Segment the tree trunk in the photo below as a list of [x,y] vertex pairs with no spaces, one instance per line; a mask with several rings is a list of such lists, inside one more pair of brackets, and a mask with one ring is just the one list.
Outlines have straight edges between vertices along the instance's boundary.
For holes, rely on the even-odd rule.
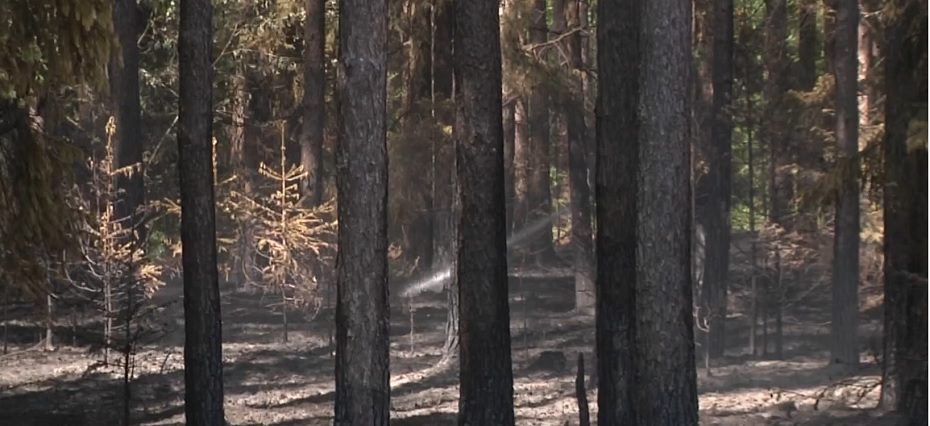
[[787,0],[766,0],[766,23],[764,64],[767,75],[765,80],[764,97],[766,101],[765,116],[765,135],[770,151],[770,188],[769,192],[770,204],[769,215],[771,221],[785,228],[789,228],[790,203],[793,196],[793,187],[790,166],[790,153],[785,104],[785,100],[788,89],[787,20]]
[[212,134],[213,105],[212,100],[212,6],[208,0],[183,0],[180,6],[179,45],[179,111],[178,130],[181,215],[182,262],[183,270],[185,327],[185,411],[187,424],[198,426],[219,426],[224,424],[222,365],[222,334],[217,266]]
[[703,304],[708,308],[708,354],[714,358],[723,356],[725,345],[725,321],[727,313],[727,296],[730,236],[730,208],[732,163],[731,152],[732,130],[731,107],[733,76],[733,0],[722,0],[714,3],[713,11],[713,25],[712,83],[713,89],[709,145],[706,151],[707,174],[704,178],[706,192],[701,202],[705,235],[705,255],[703,279]]
[[853,369],[860,361],[857,335],[859,266],[859,181],[857,79],[857,36],[859,13],[857,0],[839,0],[837,9],[835,75],[836,87],[836,117],[837,163],[840,173],[836,202],[832,291],[831,362],[846,365]]
[[[869,82],[869,77],[871,73],[873,58],[872,50],[873,46],[873,38],[870,24],[866,18],[869,13],[867,1],[862,1],[861,16],[858,21],[857,46],[857,57],[858,71],[857,75],[859,91],[857,97],[859,126],[864,132],[868,132],[868,128],[872,122],[872,108],[874,100],[872,94],[872,86]],[[860,149],[864,149],[867,141],[863,139],[859,141],[860,143]]]
[[510,324],[508,297],[503,152],[500,31],[498,10],[499,2],[491,0],[455,1],[455,47],[454,57],[456,78],[461,80],[460,101],[456,107],[455,138],[456,164],[456,191],[461,214],[457,218],[457,258],[455,270],[460,306],[460,391],[458,423],[473,425],[514,425]]
[[306,19],[304,31],[304,81],[303,106],[305,110],[300,135],[300,160],[306,174],[301,181],[301,193],[309,198],[312,206],[319,205],[323,199],[324,186],[322,165],[325,119],[325,0],[306,0]]
[[817,73],[816,62],[818,57],[817,42],[818,44],[817,21],[817,0],[800,0],[798,5],[799,17],[798,56],[799,63],[798,84],[800,89],[806,91],[813,89],[817,79]]
[[834,73],[836,33],[836,13],[837,5],[839,0],[822,0],[823,37],[824,36],[822,48],[826,72],[832,75]]
[[[451,138],[442,137],[434,140],[431,148],[433,153],[432,166],[432,208],[433,268],[435,272],[452,266],[454,252],[453,211],[453,154]],[[452,61],[453,49],[453,5],[451,0],[433,0],[432,31],[432,90],[433,116],[441,126],[454,125],[451,102],[453,98],[453,65]],[[444,287],[447,294],[447,312],[445,341],[443,347],[443,362],[448,362],[458,354],[458,294],[452,280],[448,280]]]
[[598,56],[599,82],[597,136],[597,204],[597,353],[599,376],[599,425],[642,424],[696,425],[698,418],[691,293],[690,240],[691,236],[689,98],[691,91],[690,2],[666,0],[599,3]]
[[142,14],[133,0],[116,0],[114,10],[114,25],[120,45],[118,56],[114,58],[110,68],[114,113],[117,119],[116,136],[114,149],[115,169],[131,168],[125,172],[117,174],[116,179],[120,199],[116,203],[116,219],[130,218],[127,227],[131,227],[138,233],[139,241],[144,241],[144,231],[141,227],[142,213],[139,209],[144,204],[144,186],[142,174],[142,163],[144,140],[142,136],[139,76],[139,50],[137,42],[143,27]]
[[54,317],[53,315],[54,307],[53,298],[53,294],[49,293],[46,298],[47,299],[46,320],[46,324],[44,347],[45,351],[50,351],[54,350],[54,344],[53,321]]
[[502,124],[504,135],[504,146],[503,151],[504,157],[505,177],[504,183],[505,187],[506,217],[505,221],[507,234],[510,235],[513,231],[515,204],[515,169],[514,165],[515,157],[515,102],[511,101],[503,106],[503,111]]
[[927,159],[926,149],[908,149],[909,129],[913,120],[919,120],[926,114],[921,110],[926,104],[926,68],[927,34],[926,11],[917,0],[897,0],[888,6],[896,11],[885,23],[885,126],[883,150],[885,164],[884,209],[885,242],[884,247],[884,326],[882,403],[888,408],[902,411],[913,425],[927,419],[927,283]]
[[751,241],[750,252],[750,273],[751,321],[749,333],[749,356],[755,356],[757,352],[756,342],[760,300],[758,288],[757,269],[757,241],[755,195],[755,167],[753,129],[754,129],[752,93],[746,95],[747,103],[747,115],[748,119],[746,124],[747,134],[747,158],[749,187],[748,194],[748,203],[749,229]]
[[[551,204],[550,169],[550,138],[548,93],[541,82],[531,87],[526,102],[528,137],[527,174],[528,172],[526,216],[522,217],[525,225],[534,225],[551,219],[552,208]],[[525,245],[526,251],[533,259],[551,258],[554,254],[552,227],[553,226],[543,226],[540,231],[528,239]],[[548,28],[546,19],[547,13],[546,0],[535,0],[530,22],[529,43],[544,43],[547,39]]]
[[531,151],[527,121],[526,100],[521,96],[517,96],[513,103],[514,142],[512,167],[513,173],[513,194],[514,192],[512,219],[510,232],[515,233],[528,224],[528,220],[531,202],[529,193],[530,169],[530,158]]
[[[403,110],[400,121],[404,129],[403,134],[411,136],[417,135],[419,126],[428,123],[427,118],[432,108],[432,75],[431,22],[430,0],[405,0],[404,29],[406,33],[404,70],[403,74],[404,82]],[[408,231],[409,235],[404,253],[409,253],[409,260],[418,259],[418,264],[429,270],[433,265],[432,259],[435,249],[432,245],[436,239],[432,234],[435,228],[433,211],[436,206],[432,199],[433,192],[431,187],[424,186],[421,201],[414,208],[414,222],[410,224]],[[430,146],[423,149],[435,149],[435,142],[420,138],[421,142]],[[437,177],[433,176],[431,180],[435,181]]]
[[[576,32],[569,36],[565,45],[570,67],[574,70],[571,86],[576,95],[568,99],[564,107],[568,137],[569,174],[571,215],[571,239],[573,251],[573,264],[575,284],[575,306],[577,311],[592,313],[595,305],[592,228],[591,221],[590,188],[588,182],[587,130],[585,126],[585,94],[583,88],[583,76],[585,72],[581,46],[581,35]],[[572,30],[583,25],[579,14],[580,0],[567,0],[564,5],[568,28]]]
[[387,160],[386,137],[387,5],[385,1],[341,0],[339,22],[340,77],[339,82],[339,143],[337,147],[338,232],[337,291],[336,323],[337,327],[335,425],[387,425],[389,421],[390,399],[389,370],[389,327],[387,247]]

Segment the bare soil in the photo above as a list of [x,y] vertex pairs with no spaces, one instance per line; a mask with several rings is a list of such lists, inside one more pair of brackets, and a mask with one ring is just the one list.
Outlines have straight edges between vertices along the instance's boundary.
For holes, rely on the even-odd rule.
[[[880,342],[880,316],[875,299],[878,290],[865,288],[861,330],[863,344],[862,367],[851,374],[828,365],[828,304],[816,297],[788,308],[785,318],[785,357],[781,360],[746,355],[747,319],[737,311],[728,321],[730,332],[726,359],[712,362],[710,371],[698,367],[701,425],[892,425],[895,417],[876,407],[880,372],[876,341]],[[289,343],[282,343],[281,318],[267,307],[277,300],[226,288],[223,295],[226,415],[230,425],[331,425],[334,363],[330,341],[331,311],[325,310],[312,319],[290,311]],[[27,316],[10,320],[11,352],[0,357],[0,425],[119,425],[123,399],[122,369],[119,365],[101,366],[101,353],[89,353],[86,346],[59,345],[54,351],[43,351],[36,339],[42,327],[40,319]],[[571,280],[522,279],[512,281],[511,306],[517,424],[522,425],[558,425],[579,423],[575,395],[575,362],[578,352],[585,355],[589,378],[594,342],[594,318],[574,314]],[[412,299],[392,300],[391,336],[392,423],[399,425],[454,425],[458,398],[456,365],[437,367],[444,337],[445,297],[429,292]],[[137,350],[132,387],[133,425],[183,425],[183,341],[180,303],[171,303],[158,314],[163,333]],[[156,296],[162,301],[180,298],[176,283]],[[587,395],[594,420],[597,412],[597,391],[590,386]],[[62,343],[70,343],[66,325],[55,330]],[[413,311],[413,332],[411,337],[411,306]]]

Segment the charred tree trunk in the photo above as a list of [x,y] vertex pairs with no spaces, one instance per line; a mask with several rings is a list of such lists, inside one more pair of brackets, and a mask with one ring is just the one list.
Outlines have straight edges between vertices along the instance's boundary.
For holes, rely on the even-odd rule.
[[213,106],[212,97],[212,6],[208,0],[183,0],[180,5],[179,48],[179,109],[178,132],[181,209],[181,228],[185,326],[185,411],[187,424],[199,426],[220,426],[224,424],[222,365],[222,334],[217,266],[212,133]]
[[[403,113],[401,121],[405,135],[414,136],[418,133],[418,127],[426,123],[432,106],[431,101],[432,76],[431,21],[430,0],[406,0],[405,28],[407,35],[405,54]],[[424,185],[422,196],[422,204],[418,203],[415,213],[416,217],[409,230],[410,236],[405,252],[410,254],[410,260],[418,259],[418,264],[429,270],[433,265],[432,257],[436,248],[432,247],[436,237],[432,235],[435,227],[433,210],[436,206],[432,198],[435,192],[429,187]],[[428,146],[423,149],[435,149],[435,142],[423,140]],[[431,180],[437,180],[434,175]]]
[[[588,181],[589,166],[588,162],[587,135],[588,131],[585,125],[585,98],[583,76],[586,71],[582,53],[581,35],[577,32],[567,38],[566,50],[569,61],[568,66],[573,70],[572,91],[576,95],[568,99],[564,107],[568,138],[569,175],[571,215],[571,239],[573,251],[573,266],[575,278],[575,306],[577,311],[593,313],[595,302],[592,229],[591,219],[590,188]],[[573,30],[582,26],[579,0],[566,0],[565,5],[565,14],[569,29]]]
[[836,196],[832,294],[831,351],[831,362],[848,366],[852,368],[858,366],[859,352],[857,335],[858,317],[859,251],[859,180],[857,78],[857,36],[859,13],[857,0],[839,0],[837,9],[835,74],[836,88],[836,133],[838,160],[837,165],[840,175]]
[[708,355],[714,358],[723,356],[725,345],[725,323],[727,312],[727,305],[730,233],[730,209],[732,162],[731,154],[732,130],[731,107],[733,76],[733,0],[722,0],[714,3],[712,11],[713,25],[712,83],[713,89],[709,145],[706,151],[707,174],[704,178],[706,192],[701,203],[705,236],[705,255],[702,292],[704,306],[708,309]]
[[[452,266],[454,252],[453,175],[452,167],[454,163],[452,145],[452,139],[443,137],[432,142],[432,239],[433,259],[434,272]],[[451,0],[433,0],[432,9],[432,57],[431,62],[433,117],[442,126],[453,126],[454,115],[451,103],[454,95],[453,70],[453,5]],[[448,362],[458,354],[458,295],[453,281],[448,279],[445,289],[447,293],[447,312],[445,341],[443,347],[443,362]]]
[[[144,241],[144,231],[141,226],[142,220],[142,213],[140,209],[144,202],[144,186],[142,174],[142,163],[144,141],[142,136],[139,76],[139,50],[137,42],[143,28],[142,13],[133,0],[116,0],[114,10],[114,25],[120,47],[110,67],[110,76],[113,101],[113,110],[117,121],[114,151],[115,169],[124,169],[116,177],[119,199],[116,203],[115,209],[116,219],[121,220],[128,218],[126,227],[132,228],[139,241]],[[130,234],[130,239],[138,240]]]
[[816,83],[817,77],[817,72],[816,63],[818,55],[817,45],[818,41],[817,24],[817,0],[800,0],[798,5],[799,19],[798,52],[799,68],[798,77],[798,85],[801,90],[810,91]]
[[789,220],[790,201],[793,197],[790,166],[790,154],[785,107],[785,99],[788,89],[787,22],[787,0],[766,0],[766,23],[764,64],[767,75],[765,80],[764,95],[766,101],[765,118],[765,135],[770,151],[770,185],[769,194],[770,202],[769,215],[771,221],[787,228]]
[[826,72],[832,75],[834,73],[835,55],[836,9],[839,0],[822,0],[823,37],[824,36],[822,48]]
[[303,195],[309,197],[311,205],[315,206],[322,203],[324,188],[322,160],[324,139],[325,113],[325,0],[306,0],[306,19],[304,31],[304,85],[303,102],[304,114],[299,138],[300,150],[300,161],[306,175],[301,181],[301,191]]
[[508,224],[513,228],[509,231],[516,232],[528,224],[531,200],[529,192],[530,171],[531,163],[530,159],[531,151],[528,127],[526,101],[521,95],[514,99],[513,106],[514,137],[513,160],[513,189],[514,195],[513,204],[512,223]]
[[598,54],[599,82],[597,136],[598,167],[597,172],[597,339],[599,382],[599,425],[642,424],[697,425],[697,397],[694,358],[690,257],[691,237],[689,96],[691,92],[690,2],[666,0],[639,1],[599,3]]
[[385,1],[341,0],[339,7],[339,50],[340,54],[339,99],[339,143],[337,147],[338,239],[336,323],[337,327],[335,425],[387,425],[389,421],[390,399],[389,370],[389,327],[387,247],[387,151],[386,147],[387,5]]
[[455,270],[460,305],[460,391],[458,423],[473,425],[514,425],[510,324],[508,299],[503,150],[499,2],[492,0],[455,1],[455,47],[454,57],[456,80],[461,82],[461,100],[456,107],[455,135],[457,200],[461,213],[457,218],[457,258]]
[[503,104],[503,113],[502,124],[504,135],[504,149],[505,184],[506,220],[505,222],[508,236],[513,232],[515,195],[515,169],[514,165],[515,155],[515,108],[514,101]]
[[927,22],[926,11],[917,0],[896,0],[890,6],[896,11],[885,23],[885,127],[883,146],[885,176],[884,195],[885,256],[884,271],[884,326],[882,402],[886,407],[904,412],[911,424],[920,424],[927,419],[927,185],[927,149],[909,149],[908,142],[909,129],[913,120],[920,120],[925,114],[927,82]]
[[[531,87],[526,100],[526,117],[528,130],[527,183],[527,196],[526,215],[522,218],[525,224],[534,224],[551,220],[552,211],[550,179],[550,148],[549,103],[547,90],[540,83]],[[529,238],[525,246],[527,252],[537,261],[554,256],[552,229],[551,225],[542,227],[541,231]],[[529,43],[546,43],[548,33],[546,0],[535,0],[529,30]]]

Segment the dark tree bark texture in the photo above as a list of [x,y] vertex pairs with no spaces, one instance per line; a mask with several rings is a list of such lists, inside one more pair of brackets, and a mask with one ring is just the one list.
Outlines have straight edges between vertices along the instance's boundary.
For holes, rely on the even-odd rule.
[[304,114],[299,138],[300,144],[300,160],[306,175],[301,181],[301,190],[304,196],[308,196],[312,205],[319,205],[323,199],[323,172],[322,164],[324,139],[325,109],[324,101],[325,93],[325,0],[306,0],[306,19],[304,31],[304,85],[303,102]]
[[458,423],[462,425],[514,425],[510,326],[508,298],[504,187],[500,33],[498,9],[499,2],[492,0],[455,1],[455,44],[454,58],[456,78],[461,84],[456,111],[455,134],[457,202],[462,212],[457,218],[457,258],[455,272],[459,294],[460,314],[460,393]]
[[178,132],[181,209],[181,227],[185,328],[185,411],[187,424],[199,426],[224,426],[221,314],[218,283],[215,220],[212,130],[213,111],[212,96],[212,6],[209,0],[183,0],[180,5],[179,50],[179,109]]
[[817,77],[816,63],[819,52],[817,48],[818,39],[817,28],[817,0],[800,0],[798,5],[799,17],[798,56],[799,64],[798,81],[798,85],[801,90],[810,90],[814,87]]
[[114,100],[113,110],[117,120],[116,133],[116,143],[114,147],[115,169],[130,168],[128,172],[118,174],[116,178],[117,187],[121,195],[116,204],[116,219],[131,218],[127,226],[132,226],[137,233],[139,242],[144,240],[144,229],[140,227],[142,220],[140,209],[144,202],[144,186],[142,174],[142,165],[144,146],[141,125],[141,116],[139,76],[139,49],[137,43],[143,25],[141,12],[132,0],[116,0],[114,10],[114,25],[120,45],[118,56],[110,66],[111,80],[111,88]]
[[884,249],[884,326],[882,402],[887,408],[901,410],[911,424],[923,424],[927,417],[927,149],[908,149],[908,135],[912,120],[923,118],[927,89],[927,13],[926,4],[915,0],[896,0],[886,7],[895,12],[885,23],[885,132],[883,146],[886,182],[883,189],[885,238]]
[[690,255],[691,233],[689,99],[691,91],[691,2],[668,0],[599,2],[598,48],[599,89],[597,108],[597,256],[597,354],[599,377],[599,425],[653,424],[697,425],[697,397],[694,358]]
[[769,216],[772,221],[782,226],[787,226],[790,202],[793,196],[790,170],[790,155],[786,115],[783,110],[788,87],[789,68],[787,38],[787,0],[766,0],[766,20],[764,64],[767,75],[765,82],[764,95],[766,102],[765,138],[771,152],[770,165],[770,203]]
[[722,357],[725,349],[725,321],[727,313],[727,303],[730,238],[730,208],[732,169],[731,146],[733,124],[730,116],[733,78],[733,44],[734,40],[733,23],[733,0],[715,1],[712,11],[713,25],[712,83],[713,87],[709,145],[706,151],[707,173],[703,187],[706,191],[700,204],[705,234],[705,254],[703,280],[703,303],[707,308],[708,342],[708,354],[712,357]]
[[[574,78],[571,82],[575,95],[566,101],[564,107],[568,139],[569,174],[571,215],[571,238],[573,254],[573,265],[575,280],[576,310],[583,312],[592,310],[595,304],[594,283],[593,249],[590,194],[591,190],[588,181],[588,168],[587,130],[585,126],[585,94],[583,88],[584,63],[582,59],[581,35],[576,32],[567,38],[565,45],[570,67],[574,70]],[[581,28],[582,22],[579,14],[580,0],[566,0],[564,6],[568,29]]]
[[336,372],[335,425],[388,425],[390,409],[387,256],[387,191],[386,106],[386,75],[387,1],[341,0],[339,6],[339,113],[337,157],[338,237],[336,331]]
[[837,6],[835,78],[836,84],[836,133],[838,160],[840,175],[836,198],[832,293],[831,352],[831,362],[856,367],[859,361],[858,333],[859,235],[860,230],[858,134],[857,67],[857,50],[859,10],[857,0],[839,0]]

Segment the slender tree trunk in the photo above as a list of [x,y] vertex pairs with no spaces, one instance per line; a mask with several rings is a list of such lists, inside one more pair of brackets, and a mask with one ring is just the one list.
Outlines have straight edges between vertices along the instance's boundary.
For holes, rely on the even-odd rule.
[[833,264],[831,346],[831,362],[856,367],[859,361],[859,352],[857,335],[858,319],[859,247],[859,184],[857,78],[857,36],[859,13],[857,0],[839,0],[837,9],[835,74],[836,86],[836,134],[838,158],[837,163],[841,176],[837,190]]
[[388,425],[390,407],[387,260],[387,151],[386,147],[387,1],[341,0],[339,22],[340,77],[339,82],[339,143],[337,149],[338,218],[337,303],[336,314],[337,334],[335,425]]
[[[452,138],[443,138],[434,139],[432,146],[433,158],[432,164],[433,254],[434,272],[452,266],[454,253],[453,182],[453,160]],[[442,126],[454,126],[454,115],[451,103],[454,97],[453,68],[453,0],[433,0],[432,19],[432,87],[433,117]],[[443,347],[443,363],[450,362],[458,353],[458,295],[453,280],[448,280],[445,289],[447,293],[447,312],[445,341]]]
[[836,40],[835,36],[836,28],[836,13],[837,5],[839,0],[822,0],[823,37],[824,36],[822,48],[826,72],[832,75],[834,73],[835,55],[835,46]]
[[324,189],[322,160],[323,154],[325,115],[325,0],[306,0],[306,20],[304,30],[304,90],[302,103],[305,110],[299,138],[300,143],[301,163],[306,175],[301,181],[301,190],[304,196],[309,196],[311,204],[315,206],[322,202]]
[[927,85],[927,27],[926,6],[915,0],[896,0],[886,8],[896,13],[886,18],[883,50],[886,54],[884,62],[885,86],[885,128],[883,146],[885,176],[883,212],[885,230],[884,253],[884,326],[882,403],[888,408],[903,411],[911,424],[920,424],[927,419],[927,188],[927,148],[909,148],[908,138],[912,121],[923,119],[926,102]]
[[[541,83],[531,87],[526,102],[526,116],[528,132],[527,181],[527,210],[524,223],[532,224],[549,219],[552,214],[550,176],[550,148],[549,103],[547,91]],[[529,43],[546,43],[548,33],[546,0],[535,0],[530,22]],[[554,255],[552,230],[551,226],[544,226],[538,234],[529,239],[525,248],[535,259],[550,258]]]
[[732,161],[731,147],[733,126],[730,114],[732,107],[733,61],[733,0],[722,0],[714,3],[712,11],[713,21],[712,100],[709,147],[707,154],[706,194],[702,204],[704,211],[704,227],[706,235],[703,286],[704,305],[708,308],[708,354],[714,358],[723,356],[725,345],[725,323],[727,312],[727,305],[730,234],[730,208]]
[[[769,169],[769,221],[787,230],[792,229],[791,202],[793,198],[793,179],[791,169],[791,153],[787,114],[785,110],[789,78],[789,61],[787,53],[787,0],[766,0],[766,23],[764,65],[766,72],[764,85],[765,111],[765,120],[764,133],[770,154]],[[763,321],[763,354],[767,353],[768,333],[767,320],[771,313],[780,311],[780,298],[776,297],[765,302]],[[769,279],[767,294],[774,295],[781,291],[776,282]],[[776,327],[776,342],[781,338]]]
[[637,1],[599,3],[598,58],[599,79],[597,137],[598,163],[597,176],[597,256],[597,340],[599,380],[599,425],[642,424],[697,425],[697,399],[693,336],[690,256],[691,244],[689,99],[691,90],[690,2],[666,0]]
[[[867,8],[868,2],[862,0],[861,16],[858,21],[857,48],[857,55],[858,71],[857,75],[859,92],[857,96],[859,125],[863,132],[867,131],[872,122],[872,108],[873,104],[872,93],[872,86],[869,81],[872,68],[873,58],[872,50],[873,46],[873,38],[871,29],[866,16],[870,12]],[[860,149],[865,149],[866,139],[860,141]]]
[[797,78],[800,90],[810,91],[816,83],[817,77],[817,72],[816,63],[818,56],[817,43],[818,45],[817,20],[817,0],[800,0],[798,5],[799,19],[798,51],[799,71]]
[[529,192],[530,170],[530,157],[531,151],[528,128],[526,102],[522,96],[517,96],[513,102],[514,120],[513,176],[513,190],[514,194],[511,230],[515,232],[530,223],[529,219],[531,199]]
[[[404,70],[403,74],[404,82],[403,109],[401,119],[404,134],[412,136],[418,134],[418,127],[424,124],[432,108],[432,76],[431,21],[430,0],[405,0],[404,29],[406,33]],[[436,207],[432,199],[434,192],[430,186],[424,186],[421,199],[423,203],[416,206],[414,221],[407,230],[409,236],[405,249],[411,260],[418,259],[418,264],[428,270],[433,266],[432,257],[436,248],[432,246],[435,240],[433,235],[435,218],[434,211]],[[424,149],[435,149],[435,141],[423,141],[430,146]],[[437,176],[430,176],[430,181],[435,181]]]
[[456,78],[461,81],[461,99],[456,108],[455,137],[457,202],[462,212],[457,218],[457,257],[455,273],[459,295],[460,317],[460,390],[458,424],[466,425],[514,425],[510,324],[508,299],[503,150],[499,2],[492,0],[455,1],[455,43],[454,59]]
[[2,352],[5,356],[8,352],[8,342],[9,344],[8,335],[9,311],[9,298],[10,289],[8,285],[4,287],[3,314],[3,348]]
[[751,241],[750,254],[751,320],[749,335],[749,356],[755,356],[757,352],[756,344],[757,328],[759,316],[759,294],[757,276],[757,240],[755,198],[755,167],[753,129],[754,129],[752,93],[750,91],[747,95],[747,114],[749,118],[746,126],[747,130],[747,156],[749,184],[748,198],[749,206],[749,228]]
[[178,132],[181,209],[181,228],[185,326],[185,411],[187,424],[197,426],[219,426],[224,424],[222,365],[222,334],[216,251],[212,129],[213,108],[212,97],[212,6],[208,0],[182,0],[180,5],[179,48],[179,109]]
[[54,309],[53,296],[51,293],[46,296],[47,301],[46,318],[46,327],[44,347],[46,351],[50,351],[54,350],[54,343],[53,320],[54,318],[53,313]]
[[[586,140],[588,131],[585,125],[585,99],[583,76],[585,72],[582,51],[581,35],[577,32],[567,38],[566,51],[574,78],[571,82],[575,96],[566,101],[565,110],[568,138],[569,173],[571,216],[571,238],[573,250],[573,264],[575,283],[575,306],[577,311],[592,313],[595,305],[592,228],[591,222],[590,187],[588,183],[588,152]],[[566,0],[565,5],[565,13],[569,29],[573,30],[582,26],[580,13],[581,7],[579,0]]]
[[770,152],[770,188],[769,192],[770,204],[769,212],[771,221],[785,228],[789,227],[790,202],[793,197],[792,189],[793,185],[790,169],[790,154],[785,107],[785,99],[788,89],[787,22],[787,0],[766,0],[766,23],[764,65],[767,73],[764,96],[766,101],[765,118],[765,133]]
[[143,28],[142,15],[134,0],[115,0],[114,15],[114,25],[120,45],[118,53],[110,67],[113,108],[117,121],[114,151],[115,169],[127,170],[116,175],[119,200],[115,204],[116,219],[131,218],[126,226],[131,227],[139,236],[139,241],[144,240],[144,231],[141,227],[142,215],[139,209],[144,204],[144,185],[142,175],[142,161],[144,140],[142,136],[139,85],[139,57],[138,38]]
[[503,106],[503,111],[502,124],[504,135],[504,156],[505,178],[506,226],[507,234],[510,235],[513,231],[515,204],[515,169],[514,165],[515,157],[515,102],[511,101]]

